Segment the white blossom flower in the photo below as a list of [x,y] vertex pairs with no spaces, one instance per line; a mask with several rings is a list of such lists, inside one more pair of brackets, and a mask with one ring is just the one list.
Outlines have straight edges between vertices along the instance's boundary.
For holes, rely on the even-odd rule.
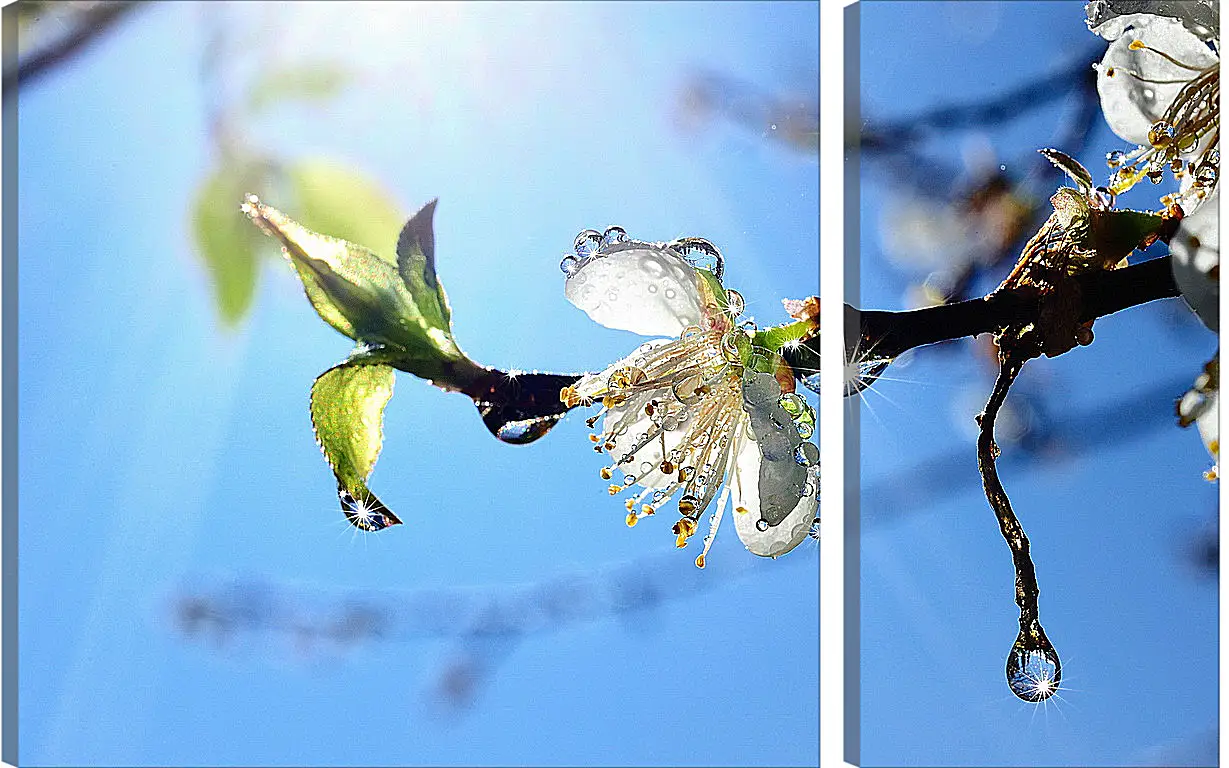
[[[1164,205],[1178,204],[1188,215],[1212,194],[1219,174],[1219,62],[1218,31],[1203,24],[1206,7],[1198,4],[1172,4],[1174,17],[1143,12],[1114,15],[1105,11],[1106,2],[1089,4],[1089,22],[1094,31],[1112,42],[1098,67],[1097,85],[1105,120],[1118,136],[1139,146],[1127,152],[1115,151],[1106,156],[1108,165],[1115,169],[1109,189],[1118,195],[1145,177],[1159,184],[1167,170],[1180,180],[1180,193],[1162,198]],[[1093,6],[1101,6],[1100,17]]]
[[753,348],[750,322],[736,323],[745,303],[739,293],[721,286],[722,260],[718,250],[704,239],[690,238],[666,244],[628,240],[623,230],[614,226],[602,234],[590,229],[578,236],[575,255],[568,254],[561,265],[567,276],[565,291],[568,299],[602,325],[648,335],[675,337],[650,341],[599,373],[586,375],[559,395],[568,406],[601,403],[601,411],[586,422],[593,429],[601,418],[601,431],[589,436],[597,452],[610,454],[612,465],[600,469],[602,479],[619,480],[608,487],[611,496],[630,491],[625,503],[629,527],[658,511],[677,496],[676,546],[683,547],[698,528],[702,515],[712,507],[708,532],[695,565],[701,568],[727,510],[732,508],[735,528],[747,549],[759,556],[776,557],[794,548],[811,533],[818,518],[818,448],[805,440],[814,432],[814,411],[793,389],[793,377],[774,351]]
[[1219,277],[1219,225],[1218,194],[1214,194],[1206,205],[1202,206],[1194,213],[1182,219],[1175,234],[1171,238],[1169,244],[1175,281],[1187,303],[1211,330],[1218,331]]

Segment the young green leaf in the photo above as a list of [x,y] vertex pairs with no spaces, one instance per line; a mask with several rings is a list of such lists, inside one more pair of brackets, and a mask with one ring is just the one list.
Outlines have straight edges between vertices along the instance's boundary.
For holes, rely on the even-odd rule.
[[311,391],[310,410],[316,438],[336,477],[342,509],[350,523],[364,530],[377,530],[401,522],[366,486],[382,446],[382,421],[384,408],[393,394],[394,374],[391,366],[348,361],[330,369],[316,379]]
[[250,114],[255,115],[275,105],[289,101],[324,101],[336,96],[352,77],[341,65],[325,62],[315,62],[309,64],[268,69],[262,73],[247,95],[247,107]]
[[418,304],[419,297],[411,293],[394,266],[365,247],[312,231],[250,195],[242,209],[259,227],[282,244],[284,253],[297,270],[309,299],[321,318],[345,335],[362,343],[393,346],[413,353],[453,358],[461,355],[447,332],[425,318]]
[[396,234],[406,218],[390,193],[376,181],[350,168],[325,160],[311,160],[294,164],[285,170],[294,199],[297,220],[306,228],[370,248],[379,257],[391,264],[396,265],[394,250]]
[[261,183],[261,167],[254,163],[223,162],[204,179],[194,201],[192,226],[196,247],[212,279],[214,296],[218,312],[225,325],[233,327],[242,319],[250,307],[254,295],[258,274],[261,239],[234,214],[234,202],[245,190]]

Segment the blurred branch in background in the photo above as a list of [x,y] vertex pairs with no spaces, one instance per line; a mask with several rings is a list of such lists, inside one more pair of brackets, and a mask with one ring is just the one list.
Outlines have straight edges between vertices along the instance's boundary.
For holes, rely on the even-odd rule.
[[[728,566],[701,571],[669,554],[551,578],[521,586],[442,587],[400,592],[387,590],[342,592],[292,584],[236,579],[179,588],[172,597],[170,609],[174,625],[182,637],[205,642],[214,649],[268,648],[276,642],[305,659],[318,655],[366,651],[373,644],[442,639],[450,642],[446,663],[435,672],[428,696],[444,709],[456,711],[471,706],[485,683],[521,640],[576,624],[619,618],[633,620],[667,602],[691,597],[738,580],[762,565],[749,558],[730,558]],[[772,563],[776,570],[800,559]]]
[[26,0],[14,6],[17,16],[19,49],[15,65],[3,72],[3,90],[6,99],[14,98],[20,86],[27,86],[48,72],[73,59],[139,9],[142,4],[128,0],[80,2],[64,2],[60,0]]
[[[817,94],[790,93],[785,90],[769,91],[730,75],[709,71],[701,71],[689,78],[681,88],[675,112],[675,120],[684,131],[692,132],[707,129],[718,119],[728,121],[747,132],[780,144],[796,152],[818,157],[819,139],[819,108]],[[811,82],[818,82],[817,73]]]
[[1092,62],[1099,56],[1099,49],[1091,49],[1048,74],[1005,92],[974,101],[943,105],[904,119],[869,120],[854,133],[862,158],[904,190],[888,207],[881,225],[884,252],[901,271],[922,278],[908,288],[906,302],[914,307],[969,299],[987,276],[1000,277],[1015,260],[1024,241],[1049,214],[1048,200],[1057,174],[1048,161],[1031,150],[1016,158],[996,158],[990,149],[965,161],[965,167],[955,167],[929,150],[928,143],[939,142],[942,157],[950,154],[960,135],[968,137],[1003,127],[1037,109],[1068,105],[1067,114],[1047,143],[1075,156],[1084,149],[1100,111]]

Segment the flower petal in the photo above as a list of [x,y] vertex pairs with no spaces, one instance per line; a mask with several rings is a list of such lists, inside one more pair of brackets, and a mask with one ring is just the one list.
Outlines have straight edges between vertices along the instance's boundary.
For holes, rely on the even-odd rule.
[[760,478],[762,462],[758,444],[748,436],[744,436],[733,460],[735,464],[730,482],[733,488],[734,523],[740,539],[751,553],[765,557],[777,557],[788,552],[806,539],[818,511],[817,467],[805,472],[810,492],[802,495],[794,506],[777,525],[760,530]]
[[[1159,121],[1185,83],[1193,78],[1196,73],[1167,59],[1155,52],[1160,51],[1190,67],[1207,68],[1216,64],[1218,59],[1208,46],[1176,20],[1140,14],[1134,18],[1137,25],[1124,31],[1111,43],[1098,69],[1097,86],[1105,119],[1115,134],[1127,141],[1148,146],[1148,132],[1152,125]],[[1129,45],[1137,39],[1152,49],[1132,50]]]
[[1207,326],[1214,331],[1218,330],[1219,283],[1218,278],[1219,254],[1219,223],[1218,194],[1214,194],[1192,214],[1184,218],[1170,242],[1174,278],[1187,303]]
[[1141,25],[1159,16],[1180,20],[1194,34],[1204,40],[1216,40],[1219,35],[1219,0],[1095,0],[1086,5],[1086,23],[1092,31],[1107,40],[1112,41],[1118,38],[1127,27]]
[[780,406],[781,389],[774,377],[768,374],[755,374],[748,377],[743,386],[744,410],[748,416],[750,433],[740,437],[743,441],[734,456],[734,484],[735,506],[747,509],[745,513],[735,513],[736,528],[742,541],[753,554],[775,557],[788,551],[805,539],[815,515],[818,501],[815,473],[800,464],[795,457],[802,440],[788,413]]
[[588,314],[591,319],[608,327],[651,336],[678,336],[685,327],[700,324],[703,314],[702,288],[696,270],[674,251],[659,245],[641,242],[628,242],[613,245],[582,261],[566,280],[565,293],[569,301]]

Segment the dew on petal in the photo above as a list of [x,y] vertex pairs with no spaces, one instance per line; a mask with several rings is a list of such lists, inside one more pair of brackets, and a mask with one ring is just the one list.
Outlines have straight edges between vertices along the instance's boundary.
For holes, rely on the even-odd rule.
[[626,231],[621,227],[617,226],[611,226],[605,230],[601,237],[601,243],[603,246],[616,244],[626,241],[628,238]]
[[742,314],[745,309],[745,300],[741,294],[737,291],[732,289],[727,289],[726,293],[727,303],[727,313],[732,317],[737,317]]
[[814,443],[808,442],[802,442],[795,450],[795,462],[802,466],[811,466],[815,464],[819,461],[819,449]]
[[587,258],[595,254],[602,245],[602,235],[595,230],[589,229],[581,232],[577,235],[574,241],[574,249],[577,257],[581,259]]

